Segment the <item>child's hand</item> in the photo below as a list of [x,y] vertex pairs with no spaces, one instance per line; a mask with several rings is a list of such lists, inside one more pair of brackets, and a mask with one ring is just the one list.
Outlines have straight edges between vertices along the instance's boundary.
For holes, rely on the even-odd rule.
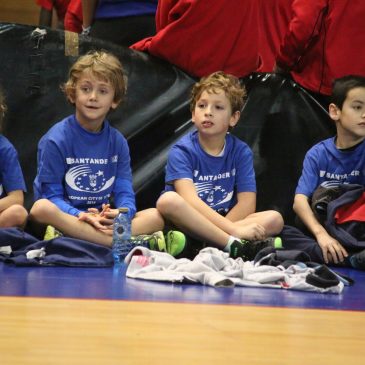
[[257,223],[250,223],[243,226],[242,225],[237,227],[237,233],[234,233],[235,236],[240,238],[243,239],[255,241],[258,240],[262,240],[266,238],[266,232],[265,228],[261,225]]
[[100,222],[103,226],[102,230],[106,233],[111,230],[111,235],[112,233],[113,227],[113,223],[115,218],[118,214],[119,213],[118,209],[110,209],[109,205],[106,209],[103,209],[102,214],[102,218]]
[[331,263],[336,263],[343,262],[344,258],[348,256],[348,254],[344,247],[335,239],[326,233],[323,233],[317,236],[317,241],[322,251],[324,260],[326,264]]
[[118,214],[118,210],[114,209],[110,209],[110,204],[102,204],[102,209],[99,213],[99,210],[95,208],[89,208],[87,212],[82,212],[79,216],[79,220],[88,223],[98,230],[100,230],[109,235],[112,235],[113,225],[113,221],[114,217]]
[[[78,217],[79,220],[87,223],[91,225],[95,228],[99,230],[102,230],[103,228],[102,222],[101,221],[103,218],[97,210],[96,208],[97,213],[89,210],[88,212],[81,212]],[[90,208],[93,209],[95,208]]]

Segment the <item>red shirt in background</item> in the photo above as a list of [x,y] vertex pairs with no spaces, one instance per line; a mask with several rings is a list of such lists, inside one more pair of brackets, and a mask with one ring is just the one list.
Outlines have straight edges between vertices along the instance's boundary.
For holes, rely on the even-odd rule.
[[258,20],[259,2],[255,0],[237,0],[233,1],[221,0],[208,1],[192,0],[159,0],[156,16],[156,35],[142,40],[131,46],[134,50],[144,51],[163,59],[177,66],[192,76],[201,77],[219,70],[241,77],[245,76],[255,71],[259,65],[258,46]]
[[331,95],[333,79],[352,74],[365,76],[365,33],[364,29],[365,9],[365,0],[294,0],[292,5],[293,15],[289,25],[289,29],[284,38],[277,59],[277,63],[279,67],[290,71],[294,80],[304,87],[314,92],[327,95]]
[[261,62],[258,72],[273,72],[276,57],[278,53],[284,36],[288,32],[289,23],[292,17],[292,11],[291,7],[293,0],[257,0],[260,2],[259,21],[259,51]]

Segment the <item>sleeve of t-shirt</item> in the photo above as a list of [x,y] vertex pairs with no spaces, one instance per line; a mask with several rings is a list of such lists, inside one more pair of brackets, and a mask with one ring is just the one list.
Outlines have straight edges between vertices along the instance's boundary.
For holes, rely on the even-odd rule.
[[77,217],[81,212],[81,211],[74,207],[68,202],[65,200],[64,195],[64,190],[62,185],[60,184],[56,184],[48,183],[43,185],[42,194],[42,198],[45,198],[52,202],[63,212]]
[[255,173],[253,165],[253,154],[251,150],[248,146],[242,146],[236,156],[237,161],[236,162],[237,169],[236,170],[236,182],[237,192],[256,192],[256,186]]
[[2,177],[1,181],[7,194],[12,191],[19,190],[26,192],[26,188],[23,175],[18,158],[17,152],[13,146],[9,143],[7,147],[3,152],[1,164],[1,173]]
[[296,189],[295,194],[302,194],[310,198],[317,186],[318,188],[319,183],[318,172],[319,168],[317,162],[319,157],[313,149],[308,151],[306,155],[303,163],[303,167],[302,174],[300,178]]
[[175,145],[171,149],[169,153],[166,167],[165,184],[168,185],[172,185],[174,180],[183,179],[189,179],[193,180],[193,173],[192,158],[188,152],[184,149],[180,147]]
[[136,212],[135,195],[133,190],[132,181],[132,176],[130,164],[130,159],[129,148],[126,140],[122,139],[118,155],[118,163],[116,181],[114,191],[114,202],[117,207],[127,207],[129,210],[129,214],[132,219]]

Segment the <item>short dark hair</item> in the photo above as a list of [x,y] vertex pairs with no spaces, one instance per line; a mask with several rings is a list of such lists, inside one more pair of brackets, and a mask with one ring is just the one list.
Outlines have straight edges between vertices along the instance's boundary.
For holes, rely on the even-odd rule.
[[333,83],[333,86],[331,98],[331,102],[336,105],[340,109],[342,109],[345,100],[350,90],[360,87],[365,88],[365,77],[357,75],[348,75],[343,77],[335,79]]

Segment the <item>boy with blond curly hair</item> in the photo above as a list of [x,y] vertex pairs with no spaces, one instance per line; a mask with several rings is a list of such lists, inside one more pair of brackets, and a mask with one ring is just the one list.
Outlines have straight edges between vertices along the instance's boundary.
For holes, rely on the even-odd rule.
[[170,150],[166,169],[165,190],[157,202],[157,208],[164,218],[192,237],[226,251],[234,258],[241,257],[246,260],[252,260],[259,250],[267,246],[281,247],[281,239],[270,237],[278,234],[283,226],[283,220],[279,212],[273,211],[256,212],[256,186],[252,152],[248,145],[228,132],[232,128],[238,123],[246,96],[245,91],[236,77],[220,72],[215,72],[196,83],[192,91],[190,109],[196,130],[182,137]]

